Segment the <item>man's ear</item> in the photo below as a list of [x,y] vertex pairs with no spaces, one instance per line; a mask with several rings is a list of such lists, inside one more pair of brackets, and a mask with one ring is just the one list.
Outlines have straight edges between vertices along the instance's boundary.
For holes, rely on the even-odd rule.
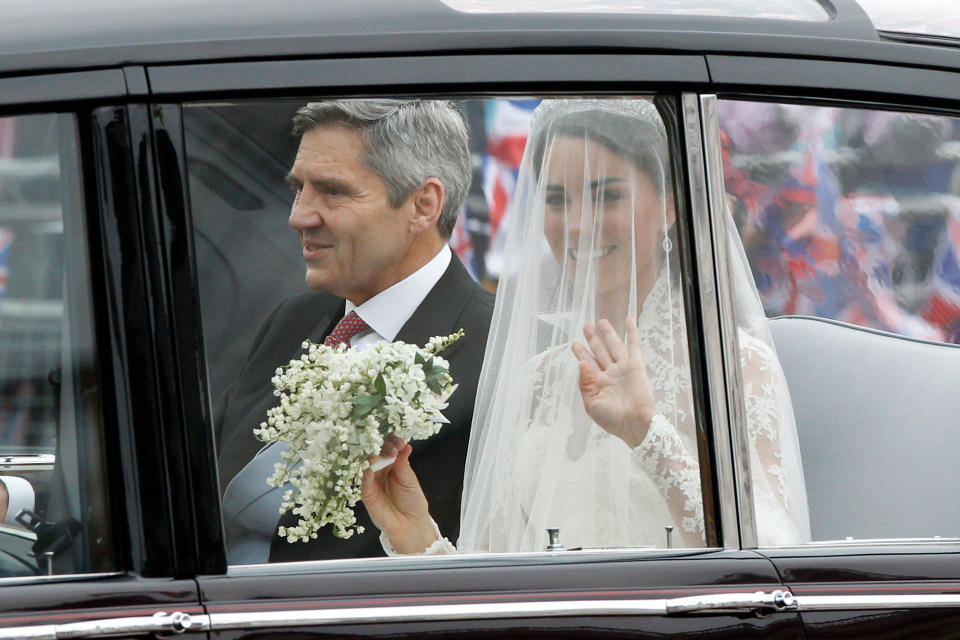
[[412,194],[413,212],[410,222],[411,233],[418,234],[435,227],[440,217],[445,199],[445,190],[441,181],[435,177],[430,177]]

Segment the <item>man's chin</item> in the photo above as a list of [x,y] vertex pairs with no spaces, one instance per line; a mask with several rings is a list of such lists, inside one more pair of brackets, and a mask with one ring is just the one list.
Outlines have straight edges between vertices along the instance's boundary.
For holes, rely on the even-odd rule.
[[328,274],[319,272],[316,270],[308,268],[305,275],[305,282],[308,287],[315,290],[327,292],[331,292],[332,280]]

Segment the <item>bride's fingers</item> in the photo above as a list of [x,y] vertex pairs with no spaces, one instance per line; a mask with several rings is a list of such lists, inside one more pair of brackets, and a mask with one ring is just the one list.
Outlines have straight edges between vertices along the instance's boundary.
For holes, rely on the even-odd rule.
[[379,456],[383,458],[391,458],[395,457],[402,447],[407,443],[402,439],[392,434],[390,434],[385,437]]
[[634,358],[642,358],[642,349],[637,326],[635,318],[629,317],[626,321],[626,344],[629,357]]
[[590,322],[586,322],[583,328],[585,337],[589,345],[597,364],[601,370],[605,370],[613,363],[610,355],[603,340],[598,333],[595,325]]
[[406,488],[411,489],[420,488],[419,480],[409,463],[409,458],[412,451],[412,446],[406,443],[399,451],[393,467],[393,472],[397,481]]
[[585,398],[585,402],[588,400],[590,395],[595,391],[597,384],[596,380],[597,370],[595,366],[592,362],[584,360],[579,360],[578,383],[581,394],[581,397]]
[[361,499],[366,503],[368,503],[379,495],[379,486],[376,480],[375,473],[369,469],[363,471],[360,488],[361,490]]
[[585,364],[593,368],[597,368],[598,366],[594,357],[590,350],[577,340],[572,343],[572,350],[575,356],[581,364],[581,366]]
[[601,319],[598,323],[597,328],[607,350],[610,355],[613,362],[620,362],[628,357],[627,348],[622,339],[618,336],[611,323],[605,319]]

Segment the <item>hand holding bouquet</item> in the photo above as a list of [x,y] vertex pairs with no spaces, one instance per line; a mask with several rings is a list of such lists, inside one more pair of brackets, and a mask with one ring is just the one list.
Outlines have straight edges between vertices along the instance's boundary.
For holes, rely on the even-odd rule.
[[463,330],[449,336],[431,338],[425,347],[398,342],[381,342],[360,351],[305,341],[302,346],[307,352],[277,371],[272,381],[281,403],[268,411],[267,420],[253,433],[262,441],[284,443],[288,448],[267,482],[276,488],[288,482],[294,487],[283,495],[281,512],[291,510],[299,517],[297,525],[278,529],[291,542],[315,538],[324,525],[332,522],[335,536],[346,538],[363,529],[357,526],[353,508],[360,498],[360,482],[370,457],[380,452],[385,436],[392,434],[407,441],[426,438],[438,432],[445,421],[441,413],[456,387],[449,373],[449,364],[438,354],[463,336]]

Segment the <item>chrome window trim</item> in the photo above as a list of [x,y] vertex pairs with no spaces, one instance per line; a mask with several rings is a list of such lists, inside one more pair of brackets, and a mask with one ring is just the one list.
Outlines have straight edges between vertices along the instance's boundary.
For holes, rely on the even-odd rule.
[[750,472],[749,439],[746,427],[746,414],[740,358],[739,339],[733,305],[733,296],[730,287],[728,246],[725,240],[727,207],[723,176],[722,153],[719,129],[718,103],[716,94],[700,95],[700,106],[708,199],[715,261],[720,333],[725,375],[725,385],[737,506],[739,521],[740,541],[742,548],[756,548],[758,544]]
[[[701,98],[696,94],[683,94],[681,98],[687,166],[689,171],[691,212],[696,267],[700,275],[699,305],[702,312],[704,351],[709,396],[708,400],[712,417],[720,522],[720,546],[725,549],[739,549],[743,541],[742,525],[737,515],[737,491],[734,480],[735,461],[730,437],[727,393],[725,392],[724,355],[721,327],[721,310],[717,287],[719,270],[715,264],[713,235],[710,213],[707,169],[704,148],[706,139],[701,121]],[[703,96],[713,98],[715,111],[715,96]]]
[[421,569],[462,569],[468,567],[535,567],[618,561],[679,559],[702,556],[705,552],[718,551],[718,548],[692,547],[661,548],[640,547],[636,548],[593,548],[546,552],[478,552],[449,555],[419,556],[415,555],[401,556],[299,561],[279,563],[236,564],[227,566],[228,577],[258,577],[284,575],[313,574],[327,572],[345,573],[379,571],[407,571]]
[[46,582],[57,583],[76,582],[123,576],[125,572],[115,572],[87,573],[44,575],[22,576],[0,577],[0,588],[8,586],[33,584]]
[[759,550],[779,551],[784,550],[825,549],[876,548],[887,551],[891,547],[905,547],[909,548],[946,546],[957,548],[960,543],[960,537],[935,536],[933,537],[892,538],[859,538],[820,540],[815,540],[799,544],[776,546],[757,546]]

